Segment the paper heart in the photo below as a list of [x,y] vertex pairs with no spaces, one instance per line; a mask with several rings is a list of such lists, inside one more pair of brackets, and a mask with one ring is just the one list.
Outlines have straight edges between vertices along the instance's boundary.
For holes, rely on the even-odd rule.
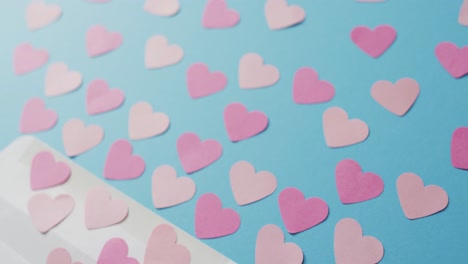
[[128,213],[128,206],[124,200],[111,199],[111,194],[104,188],[102,187],[96,187],[89,191],[86,197],[85,208],[85,224],[88,229],[97,229],[117,224],[123,221],[127,217]]
[[362,229],[360,225],[356,220],[349,218],[344,218],[337,223],[335,227],[334,242],[335,260],[337,264],[361,264],[366,263],[371,264],[380,262],[383,257],[384,249],[380,241],[374,237],[370,236],[362,236]]
[[360,26],[353,29],[351,33],[351,38],[354,43],[362,50],[371,57],[376,58],[382,55],[392,44],[395,41],[397,34],[394,28],[388,25],[380,25],[373,30],[363,26]]
[[281,229],[275,225],[269,224],[261,228],[257,235],[255,255],[255,264],[302,264],[304,256],[302,250],[299,246],[294,243],[284,243],[284,235]]
[[225,0],[209,0],[205,8],[202,20],[202,23],[205,28],[213,29],[220,28],[226,28],[233,27],[239,23],[240,17],[238,12],[232,9],[229,9]]
[[122,105],[125,99],[125,95],[121,90],[117,89],[110,89],[109,86],[105,80],[98,79],[91,82],[88,87],[86,97],[86,110],[89,115],[94,115],[104,113],[116,109]]
[[108,179],[117,180],[122,180],[133,179],[138,177],[142,175],[145,169],[145,161],[141,157],[136,155],[132,155],[133,150],[132,145],[127,141],[123,139],[114,142],[110,148],[107,157],[105,164],[104,173],[104,177]]
[[176,45],[169,45],[166,37],[162,36],[153,36],[147,40],[146,44],[145,55],[145,64],[146,68],[151,69],[160,68],[176,64],[181,61],[184,55],[184,51],[180,46]]
[[144,260],[144,264],[160,263],[183,264],[189,264],[191,260],[191,256],[189,251],[186,247],[182,245],[176,244],[177,240],[177,235],[174,229],[170,225],[166,224],[161,224],[155,227],[149,239],[146,250]]
[[326,144],[330,147],[334,148],[338,147],[342,147],[352,145],[363,141],[368,137],[369,131],[367,124],[361,120],[357,119],[353,119],[349,120],[348,115],[344,110],[338,107],[331,107],[324,112],[323,117],[323,127]]
[[374,84],[371,89],[371,96],[381,105],[386,109],[391,112],[399,116],[404,116],[412,106],[416,100],[419,94],[420,89],[418,83],[414,79],[408,78],[402,78],[394,84],[388,81],[379,81]]
[[56,162],[52,154],[46,151],[43,151],[36,154],[33,158],[31,163],[30,178],[30,186],[32,190],[37,190],[44,189],[56,186],[65,183],[69,178],[71,174],[71,170],[69,166],[64,162]]
[[187,85],[190,96],[195,99],[196,98],[204,97],[220,91],[224,89],[227,84],[227,78],[223,73],[219,72],[214,72],[210,73],[208,68],[205,64],[201,63],[196,63],[191,65],[187,71]]
[[208,166],[220,158],[222,154],[222,145],[215,140],[210,139],[202,142],[198,136],[194,133],[187,132],[183,134],[178,138],[177,143],[177,149],[180,160],[184,169],[188,173],[192,173],[202,169]]
[[146,0],[145,4],[144,5],[144,10],[152,14],[162,16],[172,16],[176,15],[179,11],[180,9],[180,5],[179,0]]
[[466,0],[464,0],[460,9],[459,14],[458,22],[462,25],[464,26],[468,26],[468,1]]
[[240,88],[249,89],[259,88],[273,85],[279,80],[280,74],[277,68],[271,65],[265,65],[261,56],[255,53],[246,53],[241,59],[239,65],[239,84]]
[[451,149],[451,157],[452,165],[457,168],[468,170],[468,127],[458,127],[454,132],[452,136]]
[[103,128],[97,125],[93,125],[85,126],[85,124],[82,120],[78,119],[71,119],[65,123],[62,129],[62,139],[65,151],[66,154],[71,157],[79,155],[93,148],[99,144],[103,140],[104,136],[104,132]]
[[267,0],[265,7],[265,15],[267,23],[269,28],[273,30],[277,30],[287,28],[303,22],[306,16],[304,9],[299,6],[295,5],[288,5],[287,0]]
[[27,26],[29,30],[36,30],[46,26],[51,23],[59,19],[62,13],[62,8],[58,5],[48,5],[43,2],[38,1],[34,2],[31,2],[28,6],[26,10],[26,18]]
[[128,257],[128,246],[124,239],[118,238],[113,238],[108,240],[102,249],[98,259],[97,264],[140,264],[135,258]]
[[257,111],[248,112],[247,108],[243,104],[239,103],[231,103],[225,108],[224,113],[224,121],[226,130],[231,141],[235,142],[243,140],[254,136],[262,132],[267,128],[268,124],[268,118],[263,112]]
[[77,89],[81,86],[83,79],[81,73],[74,71],[75,72],[68,71],[67,64],[60,62],[49,65],[48,70],[47,70],[45,82],[45,94],[48,96],[54,96],[66,94],[71,92]]
[[397,189],[398,195],[403,212],[408,219],[415,219],[425,217],[439,212],[445,209],[448,204],[448,196],[445,190],[438,186],[434,185],[425,186],[421,178],[415,174],[407,172],[400,175],[397,180]]
[[27,43],[23,43],[18,45],[15,49],[13,57],[13,65],[14,71],[16,75],[22,75],[28,73],[37,69],[43,66],[49,59],[49,54],[47,50],[41,49],[35,49],[31,44]]
[[[62,248],[56,248],[49,253],[46,264],[72,264],[72,259],[70,254],[66,249]],[[73,262],[73,264],[82,264],[79,262]]]
[[240,205],[246,205],[260,200],[272,194],[276,190],[277,184],[276,177],[271,173],[267,171],[261,171],[256,174],[255,169],[248,161],[239,161],[232,166],[230,170],[230,182],[232,191],[236,202]]
[[446,70],[450,74],[455,78],[459,78],[464,76],[464,75],[468,74],[468,46],[465,46],[459,49],[455,44],[448,42],[439,43],[435,49],[435,54],[439,61]]
[[40,98],[32,98],[24,105],[23,111],[21,115],[19,131],[22,133],[34,133],[44,131],[50,129],[56,125],[58,119],[58,115],[55,111],[46,109],[44,101]]
[[159,135],[165,132],[169,128],[170,122],[169,118],[166,114],[161,112],[153,113],[152,107],[149,103],[143,102],[138,102],[132,106],[129,116],[129,123],[128,125],[130,138],[134,140],[144,139]]
[[156,169],[153,173],[152,180],[152,191],[153,203],[156,208],[165,208],[180,204],[185,202],[191,199],[194,195],[196,190],[196,186],[193,180],[187,177],[177,177],[176,170],[172,167],[168,165],[162,165]]
[[223,209],[221,200],[215,194],[209,193],[201,196],[197,202],[195,214],[195,233],[198,238],[215,238],[229,235],[235,233],[238,229],[240,225],[240,217],[238,213],[232,209]]
[[41,193],[35,195],[31,197],[28,203],[28,209],[32,222],[41,233],[45,233],[57,225],[65,219],[72,211],[74,207],[75,203],[72,197],[68,195],[63,194],[58,196],[54,199],[51,199],[47,194]]
[[307,67],[303,67],[298,70],[295,74],[293,84],[293,99],[295,103],[300,104],[312,104],[328,102],[333,98],[335,94],[335,90],[332,84],[326,81],[319,80],[318,75],[314,69]]
[[110,52],[115,49],[119,47],[123,42],[123,38],[121,34],[116,32],[108,32],[104,26],[100,25],[95,25],[88,30],[86,34],[86,46],[89,57],[95,57]]
[[306,199],[302,192],[298,189],[290,187],[284,189],[280,194],[278,200],[281,215],[284,223],[289,233],[293,234],[301,232],[318,225],[326,219],[328,215],[328,206],[324,200],[314,197]]
[[362,202],[368,200],[378,197],[383,192],[384,186],[383,180],[376,174],[369,172],[363,173],[359,164],[353,160],[349,159],[344,159],[338,163],[335,170],[336,184],[339,196],[342,203],[347,204]]

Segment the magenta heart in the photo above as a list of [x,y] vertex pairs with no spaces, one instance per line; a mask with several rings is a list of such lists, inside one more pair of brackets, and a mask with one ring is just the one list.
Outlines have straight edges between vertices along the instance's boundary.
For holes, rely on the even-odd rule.
[[204,28],[227,28],[235,26],[240,21],[240,17],[237,11],[230,9],[228,9],[227,4],[225,0],[209,0],[205,8],[202,20]]
[[113,238],[106,242],[106,243],[101,251],[97,264],[140,264],[137,260],[128,256],[128,248],[127,244],[124,239],[118,238]]
[[370,56],[376,58],[383,54],[392,44],[395,40],[397,35],[394,28],[388,25],[382,25],[377,27],[373,30],[363,26],[360,26],[353,29],[351,33],[351,38],[354,43],[362,50]]
[[196,98],[204,97],[220,91],[224,89],[227,84],[227,78],[223,73],[219,72],[214,72],[210,73],[208,68],[205,64],[201,63],[196,63],[191,65],[187,71],[187,85],[190,96],[195,99]]
[[123,104],[125,97],[124,93],[118,89],[110,89],[106,81],[98,79],[91,82],[88,87],[86,98],[86,109],[88,114],[94,115],[110,111],[115,109],[119,107]]
[[313,227],[324,221],[328,215],[328,206],[324,200],[315,197],[306,199],[302,192],[295,188],[290,187],[284,189],[280,194],[278,199],[281,216],[288,232],[292,234],[298,233]]
[[462,169],[468,169],[468,127],[458,127],[454,132],[452,137],[451,148],[451,155],[452,165],[457,168]]
[[70,176],[71,172],[70,167],[66,163],[62,162],[56,162],[52,154],[46,151],[42,151],[35,155],[32,161],[30,175],[30,186],[32,190],[36,190],[48,188],[62,184],[68,180]]
[[435,50],[435,54],[439,61],[442,65],[453,77],[458,78],[462,77],[468,73],[468,45],[462,48],[458,48],[455,44],[448,42],[443,42],[438,44]]
[[177,149],[180,160],[184,169],[188,173],[192,173],[202,169],[206,167],[214,162],[219,159],[222,154],[222,147],[220,143],[215,140],[206,140],[202,142],[198,136],[194,133],[183,133],[177,141]]
[[318,75],[314,69],[307,67],[303,67],[298,70],[295,74],[293,84],[293,99],[295,103],[300,104],[313,104],[327,102],[334,98],[335,90],[332,84],[326,81],[319,80]]
[[259,111],[248,112],[247,108],[243,104],[239,103],[231,103],[225,108],[224,113],[224,120],[226,129],[230,140],[234,142],[243,140],[251,137],[256,135],[260,133],[266,129],[268,125],[268,120],[267,116],[263,113]]
[[14,67],[14,71],[16,75],[21,75],[35,70],[41,67],[48,61],[49,57],[49,53],[45,50],[41,49],[42,50],[37,50],[33,48],[31,44],[27,43],[24,43],[17,46],[14,52],[13,59]]
[[144,264],[157,263],[185,264],[189,264],[191,260],[191,256],[189,250],[185,246],[176,244],[177,240],[177,236],[176,232],[173,227],[167,224],[161,224],[155,227],[149,239],[146,250],[144,260]]
[[136,155],[132,155],[133,150],[132,145],[127,141],[123,139],[114,142],[111,147],[108,154],[105,164],[104,173],[104,177],[108,179],[116,180],[120,180],[133,179],[138,177],[142,175],[145,169],[145,161],[141,157]]
[[123,43],[123,38],[121,34],[116,32],[108,32],[104,26],[99,25],[95,25],[88,30],[86,34],[86,45],[87,51],[89,56],[93,57],[105,54],[119,47]]
[[31,98],[25,105],[22,114],[21,113],[20,127],[19,129],[21,133],[34,133],[44,131],[50,129],[56,125],[58,119],[58,115],[55,111],[46,109],[44,101],[40,98]]

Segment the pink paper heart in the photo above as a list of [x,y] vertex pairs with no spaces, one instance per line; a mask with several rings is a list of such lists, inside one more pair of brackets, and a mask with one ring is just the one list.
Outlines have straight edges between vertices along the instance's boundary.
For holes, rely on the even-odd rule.
[[28,209],[32,222],[41,233],[45,233],[57,225],[65,219],[72,211],[74,207],[75,203],[72,197],[68,195],[63,194],[58,196],[54,199],[51,199],[47,194],[41,193],[35,195],[31,197],[28,203]]
[[28,6],[26,10],[26,18],[27,26],[29,30],[36,30],[46,26],[51,23],[59,19],[62,13],[62,8],[58,5],[49,5],[43,2],[31,2]]
[[118,89],[110,89],[109,86],[105,80],[98,79],[91,82],[88,87],[86,98],[86,110],[89,115],[94,115],[104,113],[119,108],[123,104],[125,97],[124,93]]
[[85,208],[85,224],[88,229],[97,229],[117,224],[123,221],[127,217],[128,213],[128,206],[124,200],[111,199],[111,195],[105,188],[101,187],[96,187],[89,191],[86,197]]
[[30,43],[24,43],[17,46],[14,52],[13,59],[13,63],[14,71],[16,75],[20,75],[28,73],[37,69],[43,66],[49,59],[49,54],[47,50],[41,49],[34,49]]
[[53,187],[65,183],[69,178],[71,174],[70,167],[64,162],[56,162],[52,154],[46,151],[43,151],[36,154],[32,160],[30,174],[30,186],[32,190],[38,190]]
[[167,38],[163,36],[154,36],[147,40],[145,50],[145,64],[146,68],[151,69],[161,68],[176,64],[182,60],[184,55],[184,51],[180,46],[176,45],[169,45]]
[[184,169],[188,173],[192,173],[202,169],[208,166],[220,158],[222,154],[222,147],[220,143],[215,140],[210,139],[202,142],[198,136],[194,133],[188,132],[183,134],[178,138],[177,143],[177,149],[180,160]]
[[108,179],[117,180],[122,180],[133,179],[138,177],[142,175],[145,169],[145,161],[141,157],[136,155],[132,155],[133,149],[131,144],[127,140],[121,139],[114,142],[110,148],[105,164],[104,173],[104,177]]
[[86,34],[86,46],[89,57],[95,57],[110,52],[115,49],[119,47],[123,42],[123,38],[121,34],[116,32],[108,32],[104,26],[100,25],[95,25],[88,30]]
[[458,21],[461,25],[466,26],[468,26],[468,0],[463,0],[462,5],[460,8]]
[[445,209],[448,204],[448,196],[444,189],[438,186],[434,185],[425,186],[421,178],[415,174],[407,172],[400,175],[397,180],[397,189],[398,195],[403,212],[408,219],[415,219],[425,217],[439,212]]
[[166,224],[161,224],[155,227],[149,239],[146,250],[144,260],[145,264],[167,263],[176,264],[189,264],[191,260],[191,256],[189,251],[186,247],[182,245],[176,244],[177,240],[177,235],[174,229],[170,225]]
[[82,82],[82,77],[81,73],[75,71],[73,72],[68,70],[68,67],[65,63],[59,62],[50,65],[48,69],[46,74],[45,87],[45,94],[48,96],[56,96],[66,94],[71,92],[77,89],[81,86]]
[[370,236],[362,236],[362,229],[360,225],[356,220],[349,218],[344,218],[337,223],[335,227],[334,242],[335,260],[337,264],[349,264],[378,263],[383,257],[384,249],[380,241],[374,237]]
[[290,187],[284,189],[280,194],[278,200],[281,215],[284,223],[289,233],[293,234],[301,232],[318,225],[326,219],[328,215],[328,206],[324,200],[314,197],[306,199],[302,192],[298,189]]
[[205,8],[202,20],[202,23],[205,28],[213,29],[220,28],[227,28],[232,27],[238,24],[240,19],[239,13],[233,9],[229,9],[225,0],[209,0]]
[[260,200],[272,194],[276,190],[277,184],[276,177],[271,173],[267,171],[261,171],[256,174],[255,169],[248,161],[239,161],[232,166],[230,170],[230,182],[233,194],[236,201],[239,205],[246,205]]
[[369,172],[363,173],[359,164],[353,160],[349,159],[344,159],[337,164],[335,172],[336,180],[336,184],[339,196],[342,203],[347,204],[362,202],[368,200],[378,197],[383,192],[384,184],[381,178],[377,174]]
[[239,84],[240,88],[248,89],[252,89],[264,87],[272,85],[279,81],[280,75],[279,70],[275,67],[271,65],[265,65],[261,56],[255,53],[247,53],[241,58],[238,69],[239,73]]
[[452,165],[456,168],[468,170],[468,127],[458,127],[454,132],[452,136],[451,149],[451,157]]
[[224,113],[224,121],[226,130],[231,141],[235,142],[243,140],[254,136],[262,132],[267,128],[268,124],[268,118],[263,112],[257,111],[248,112],[247,108],[243,104],[239,103],[231,103],[225,108]]
[[179,0],[146,0],[144,7],[144,10],[152,14],[162,16],[172,16],[176,15],[179,11],[180,9],[180,5]]
[[435,54],[439,61],[442,65],[454,78],[458,78],[462,77],[468,73],[468,46],[465,46],[459,49],[455,44],[448,42],[439,43],[435,49]]
[[419,85],[414,79],[408,78],[402,78],[394,84],[388,81],[379,81],[374,84],[371,89],[371,96],[380,104],[386,109],[391,112],[399,116],[404,116],[412,106],[417,98],[420,90]]
[[298,70],[295,74],[293,84],[293,99],[295,103],[300,104],[313,104],[327,102],[334,98],[335,90],[332,84],[326,81],[320,81],[318,75],[314,69],[307,67],[303,67]]
[[212,193],[208,193],[201,196],[197,202],[195,214],[195,233],[198,238],[213,238],[225,236],[235,233],[238,229],[240,225],[240,217],[238,213],[232,209],[222,209],[222,203],[218,196]]
[[32,98],[25,104],[21,117],[19,131],[22,133],[34,133],[44,131],[50,129],[56,125],[58,119],[58,115],[55,111],[46,109],[44,101],[40,98]]
[[330,147],[336,148],[337,147],[342,147],[352,145],[363,141],[368,137],[369,131],[367,124],[361,120],[357,119],[348,120],[348,114],[344,110],[338,107],[331,107],[324,112],[323,117],[323,127],[326,144]]
[[[46,264],[72,264],[72,259],[70,254],[66,249],[62,248],[56,248],[49,253]],[[73,262],[73,264],[82,264],[79,262]]]
[[304,256],[302,251],[300,247],[294,243],[284,243],[284,235],[281,229],[275,225],[269,224],[261,228],[257,236],[255,256],[255,263],[258,264],[302,264]]
[[128,246],[124,239],[118,238],[113,238],[106,242],[106,243],[102,249],[98,259],[97,264],[140,264],[137,260],[128,256]]
[[395,30],[392,26],[388,25],[380,25],[373,30],[368,28],[364,26],[360,26],[353,29],[351,33],[351,38],[354,43],[362,50],[371,57],[376,58],[382,55],[392,44],[395,41],[397,34]]
[[265,15],[269,29],[276,30],[291,27],[304,21],[306,16],[304,9],[299,6],[295,5],[288,5],[287,0],[267,0],[265,7]]
[[103,140],[104,134],[104,130],[100,126],[94,125],[86,126],[82,120],[78,119],[71,119],[65,123],[62,129],[62,139],[66,154],[71,157],[79,155],[93,148],[99,144]]
[[169,128],[170,122],[169,118],[166,114],[161,112],[153,113],[152,107],[149,103],[143,102],[139,102],[131,107],[129,117],[129,121],[128,125],[129,133],[130,138],[134,140],[144,139],[159,135],[165,132]]
[[169,207],[183,203],[189,200],[194,196],[196,189],[195,184],[193,180],[187,177],[177,177],[176,170],[172,167],[168,165],[162,165],[156,169],[153,173],[152,182],[152,191],[153,203],[156,208],[164,208]]
[[201,63],[196,63],[191,65],[187,71],[187,84],[188,90],[190,95],[193,99],[207,96],[220,91],[224,89],[227,84],[227,78],[223,73],[219,72],[214,72],[210,73],[208,68],[205,64]]

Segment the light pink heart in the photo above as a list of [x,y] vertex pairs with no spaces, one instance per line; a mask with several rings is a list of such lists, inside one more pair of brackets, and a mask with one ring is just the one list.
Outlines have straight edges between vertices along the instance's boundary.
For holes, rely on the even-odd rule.
[[29,4],[26,10],[26,20],[27,26],[29,30],[36,30],[46,26],[51,23],[59,19],[62,13],[62,8],[58,5],[49,5],[43,2],[35,1]]
[[314,69],[307,67],[303,67],[298,70],[295,74],[293,84],[293,99],[295,103],[300,104],[310,104],[323,103],[332,100],[335,94],[335,90],[332,84],[326,81],[319,80],[318,75]]
[[280,75],[279,70],[275,66],[271,65],[265,65],[261,56],[255,53],[247,53],[241,58],[238,69],[239,73],[239,84],[240,88],[248,89],[252,89],[270,86],[274,84],[279,81]]
[[269,28],[273,30],[277,30],[286,28],[291,27],[304,21],[306,16],[305,10],[299,6],[295,5],[288,5],[287,0],[267,0],[265,7],[265,15],[267,23]]
[[177,235],[174,229],[170,225],[166,224],[161,224],[155,227],[148,241],[144,259],[144,264],[168,263],[175,264],[189,264],[191,260],[191,256],[189,251],[186,247],[182,245],[176,244],[177,240]]
[[201,196],[197,202],[195,214],[195,233],[198,238],[213,238],[225,236],[235,233],[238,229],[240,225],[240,217],[238,213],[232,209],[223,209],[221,200],[215,194],[209,193]]
[[44,189],[56,186],[65,183],[69,178],[71,174],[71,170],[69,166],[64,162],[56,162],[52,154],[46,151],[42,151],[35,155],[31,162],[30,179],[30,186],[32,190],[37,190]]
[[441,64],[446,70],[450,74],[455,78],[459,78],[464,76],[464,75],[468,74],[468,46],[465,46],[459,49],[455,44],[448,42],[439,43],[435,49],[435,53],[437,58]]
[[222,90],[226,87],[227,83],[227,78],[223,73],[219,72],[213,72],[211,73],[206,65],[202,63],[196,63],[191,65],[187,71],[187,84],[188,90],[190,95],[193,99],[207,96],[218,92]]
[[109,86],[105,80],[98,79],[93,81],[89,84],[86,96],[86,110],[89,115],[94,115],[104,113],[119,108],[123,103],[125,99],[125,95],[121,90],[117,89],[110,89]]
[[468,127],[458,127],[454,132],[452,136],[451,147],[451,157],[452,165],[456,168],[468,170]]
[[335,227],[334,242],[334,248],[336,264],[349,264],[378,263],[383,258],[384,250],[383,246],[379,240],[371,236],[362,236],[362,229],[360,225],[356,220],[349,218],[344,218],[337,223]]
[[386,109],[391,112],[399,116],[404,116],[412,106],[416,100],[419,94],[420,89],[418,83],[414,79],[408,78],[404,78],[399,80],[394,84],[388,81],[379,81],[374,84],[371,89],[371,96],[381,105]]
[[276,177],[271,173],[267,171],[261,171],[256,174],[255,169],[248,161],[239,161],[232,166],[230,170],[230,182],[232,191],[236,202],[240,205],[246,205],[260,200],[272,194],[276,190],[277,184]]
[[155,15],[164,16],[172,16],[176,15],[179,11],[180,9],[180,5],[179,0],[146,0],[145,4],[144,5],[144,9],[145,11]]
[[462,5],[460,8],[458,21],[461,25],[466,26],[468,26],[468,0],[463,0]]
[[281,216],[288,232],[292,234],[298,233],[304,231],[317,225],[324,221],[328,215],[328,206],[326,202],[320,198],[314,197],[306,199],[302,192],[296,188],[289,187],[284,189],[280,194],[278,200]]
[[146,68],[150,69],[154,69],[161,68],[176,64],[182,60],[184,55],[184,51],[180,46],[176,45],[169,45],[167,38],[163,36],[158,35],[152,37],[147,40],[145,50],[145,64]]
[[231,103],[225,108],[224,113],[224,121],[226,130],[231,141],[235,142],[243,140],[254,136],[262,132],[267,128],[268,124],[268,118],[263,112],[257,111],[248,112],[247,108],[243,104],[239,103]]
[[128,125],[129,133],[130,138],[134,140],[144,139],[159,135],[165,132],[169,128],[170,122],[169,118],[166,114],[161,112],[153,113],[152,107],[149,103],[143,102],[139,102],[131,107],[129,117],[129,121]]
[[153,172],[152,183],[152,191],[153,203],[156,208],[165,208],[180,204],[185,202],[191,199],[194,195],[196,190],[196,186],[193,180],[187,177],[177,177],[176,170],[172,167],[168,165],[164,165],[159,167]]
[[[62,248],[56,248],[49,253],[46,264],[72,264],[72,259],[70,254],[66,249]],[[73,262],[73,264],[82,264],[79,262]]]
[[275,225],[269,224],[261,228],[257,236],[256,244],[255,257],[255,264],[302,264],[304,258],[302,250],[299,246],[294,243],[284,243],[284,235],[281,229]]
[[222,28],[226,28],[233,27],[239,23],[240,17],[238,12],[232,9],[229,9],[225,0],[209,0],[205,8],[202,20],[202,23],[205,28],[213,29]]
[[194,133],[188,132],[183,134],[178,138],[177,143],[177,149],[180,160],[184,169],[188,173],[192,173],[202,169],[208,166],[213,163],[221,157],[222,153],[222,145],[218,141],[210,139],[209,140],[201,141],[199,137]]
[[49,59],[49,54],[47,50],[41,49],[35,49],[31,44],[27,43],[22,43],[17,46],[14,52],[13,59],[13,63],[14,71],[16,75],[22,75],[28,73],[37,69],[41,67],[46,64]]
[[84,122],[79,119],[71,119],[65,123],[62,129],[62,139],[66,154],[71,157],[79,155],[93,148],[99,144],[103,140],[104,136],[104,130],[100,126],[94,125],[85,126]]
[[369,134],[369,130],[367,124],[361,120],[357,119],[353,119],[349,120],[348,115],[344,110],[338,107],[331,107],[324,112],[323,117],[323,127],[326,144],[330,147],[334,148],[338,147],[342,147],[351,145],[356,144],[365,140]]
[[83,79],[81,73],[74,71],[69,71],[68,67],[65,63],[59,62],[50,65],[47,70],[45,84],[45,94],[48,96],[54,96],[63,95],[71,92],[77,89],[81,86]]
[[32,98],[24,105],[23,111],[21,115],[19,131],[22,133],[34,133],[43,131],[48,130],[52,128],[56,125],[58,119],[58,115],[55,111],[46,109],[44,101],[40,98]]
[[124,200],[112,199],[110,194],[105,188],[101,187],[96,187],[89,191],[86,197],[85,206],[85,224],[88,229],[97,229],[117,224],[123,221],[127,217],[128,213],[128,206]]
[[405,215],[408,219],[415,219],[425,217],[439,212],[445,209],[448,204],[448,196],[445,190],[438,186],[434,185],[425,186],[421,178],[415,174],[407,172],[400,175],[397,180],[397,190],[400,204]]
[[142,175],[145,169],[145,161],[141,157],[136,155],[132,155],[133,149],[132,145],[127,141],[123,139],[114,142],[110,148],[107,157],[105,164],[104,173],[104,177],[108,179],[117,180],[122,180],[133,179],[138,177]]
[[128,257],[128,246],[124,239],[118,238],[113,238],[106,242],[106,243],[102,249],[98,259],[97,264],[140,264],[135,258]]
[[371,57],[376,58],[382,55],[392,44],[395,41],[397,34],[395,30],[392,26],[388,25],[380,25],[373,30],[363,26],[360,26],[353,29],[351,33],[351,38],[354,43],[362,50]]
[[116,32],[109,32],[104,26],[100,25],[95,25],[88,30],[86,34],[86,46],[89,57],[94,57],[99,56],[112,51],[120,46],[123,42],[123,38],[121,34]]
[[65,219],[72,211],[74,207],[75,203],[72,197],[68,195],[63,194],[58,196],[54,199],[50,198],[47,194],[41,193],[35,195],[31,197],[28,203],[28,209],[32,222],[41,233],[45,233],[57,225]]

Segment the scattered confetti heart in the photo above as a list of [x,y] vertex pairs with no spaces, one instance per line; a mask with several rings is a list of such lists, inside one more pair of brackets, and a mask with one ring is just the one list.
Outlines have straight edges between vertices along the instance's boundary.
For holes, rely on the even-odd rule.
[[454,78],[458,78],[462,77],[468,73],[468,46],[465,46],[459,49],[455,44],[448,42],[443,42],[438,44],[435,50],[435,54],[439,61],[442,65]]
[[77,89],[81,86],[83,79],[81,73],[74,71],[75,72],[68,71],[67,64],[60,62],[49,65],[48,70],[47,70],[45,82],[45,94],[48,96],[56,96],[66,94],[71,92]]
[[[49,253],[46,264],[72,264],[72,259],[70,254],[66,249],[62,248],[56,248]],[[82,264],[79,262],[73,262],[73,264]]]
[[328,206],[324,200],[314,197],[306,199],[302,192],[298,189],[290,187],[284,189],[280,194],[278,200],[281,215],[284,223],[289,233],[293,234],[301,232],[318,225],[326,219],[328,215]]
[[108,32],[104,26],[100,25],[95,25],[88,30],[86,34],[86,46],[89,57],[94,57],[102,55],[110,52],[119,47],[123,43],[123,38],[121,34],[116,32]]
[[452,165],[457,168],[468,170],[468,127],[458,127],[454,132],[452,137],[451,148],[451,155]]
[[232,209],[223,209],[221,200],[215,194],[209,193],[201,196],[197,202],[195,216],[195,233],[198,238],[215,238],[229,235],[235,233],[238,229],[240,225],[240,217],[238,213]]
[[226,28],[233,27],[239,23],[240,17],[237,11],[228,8],[227,4],[225,0],[208,0],[202,19],[202,23],[205,28],[213,29]]
[[39,1],[35,1],[30,3],[27,7],[26,12],[26,20],[28,29],[32,31],[42,28],[55,21],[59,19],[62,13],[62,8],[58,5],[49,5],[43,2]]
[[28,73],[37,69],[41,67],[46,64],[49,59],[49,54],[47,50],[41,49],[35,49],[30,43],[24,43],[17,46],[14,52],[13,67],[16,75],[22,75]]
[[152,191],[153,203],[156,208],[165,208],[177,205],[185,202],[191,199],[194,195],[196,190],[196,186],[193,180],[188,177],[177,177],[176,170],[172,167],[168,165],[162,165],[156,169],[153,173],[152,180]]
[[258,111],[248,112],[247,108],[243,104],[239,103],[231,103],[225,108],[224,113],[224,119],[226,130],[231,141],[235,142],[243,140],[254,136],[262,132],[267,128],[268,124],[268,117],[262,112]]
[[54,199],[50,198],[47,194],[41,193],[42,194],[37,194],[31,197],[28,203],[28,209],[32,222],[41,233],[45,233],[57,225],[65,219],[72,211],[74,207],[75,203],[72,197],[68,195],[63,194],[58,196]]
[[133,179],[138,177],[142,175],[145,169],[145,161],[141,157],[136,155],[132,155],[133,149],[132,145],[127,141],[122,139],[114,142],[110,148],[105,164],[104,173],[104,177],[108,179],[117,180],[122,180]]
[[353,29],[351,33],[351,38],[354,43],[362,50],[367,54],[373,58],[377,58],[383,54],[392,44],[395,41],[397,34],[395,30],[392,26],[388,25],[380,25],[373,30],[363,26],[360,26]]
[[222,154],[222,145],[218,142],[212,139],[206,140],[202,142],[198,136],[194,133],[187,132],[183,134],[178,138],[177,143],[177,151],[181,162],[184,169],[187,173],[192,173],[202,169],[208,166],[220,158]]
[[110,89],[109,86],[105,80],[98,79],[93,81],[89,84],[86,96],[86,110],[89,115],[94,115],[104,113],[119,108],[123,103],[125,99],[125,95],[121,90],[117,89]]
[[96,187],[89,191],[86,197],[85,208],[85,224],[88,229],[97,229],[117,224],[123,221],[127,217],[128,213],[128,206],[124,200],[111,199],[111,195],[105,188],[101,187]]
[[326,143],[330,147],[336,148],[337,147],[342,147],[352,145],[363,141],[368,137],[369,131],[367,124],[361,120],[357,119],[348,120],[348,114],[344,110],[338,107],[331,107],[324,112],[323,117],[323,127]]
[[221,72],[214,72],[210,73],[208,68],[205,64],[201,63],[196,63],[191,65],[187,71],[187,85],[190,96],[195,99],[196,98],[204,97],[220,91],[224,89],[227,84],[227,79],[225,75]]
[[146,44],[145,57],[145,64],[146,68],[151,69],[161,68],[175,64],[181,61],[184,55],[184,51],[180,46],[176,45],[169,45],[166,37],[162,36],[154,36],[147,40]]
[[305,20],[306,14],[303,8],[299,6],[295,5],[288,5],[287,0],[267,0],[265,6],[265,15],[268,26],[270,29],[275,30],[287,28],[301,23]]
[[319,80],[318,75],[314,69],[307,67],[303,67],[298,70],[295,74],[293,84],[293,99],[295,103],[300,104],[310,104],[323,103],[332,100],[335,94],[335,90],[332,84],[326,81]]
[[468,26],[468,0],[463,0],[463,2],[459,12],[459,17],[458,21],[461,25],[466,26]]
[[398,195],[403,212],[408,219],[416,219],[425,217],[439,212],[445,209],[448,204],[448,196],[445,190],[438,186],[434,185],[425,186],[421,178],[415,174],[407,172],[400,175],[397,180],[397,189]]
[[128,256],[128,246],[124,239],[118,238],[113,238],[108,240],[102,249],[98,259],[97,264],[140,264],[137,260]]
[[294,243],[284,243],[284,235],[281,229],[275,225],[269,224],[261,228],[257,236],[255,256],[255,263],[258,264],[302,264],[304,258],[302,250],[299,246]]
[[71,170],[69,166],[64,162],[56,162],[52,154],[46,151],[43,151],[36,154],[32,160],[31,164],[30,175],[30,186],[32,190],[37,190],[44,189],[60,185],[66,182],[69,178],[71,174]]
[[396,115],[401,116],[405,115],[412,106],[416,100],[419,94],[420,89],[418,84],[416,80],[409,78],[404,78],[399,80],[394,84],[388,81],[379,81],[374,84],[371,89],[371,96],[381,105],[386,109]]
[[180,9],[180,5],[179,0],[146,0],[145,4],[144,5],[144,10],[149,13],[156,15],[163,16],[172,16],[176,15],[179,11]]
[[48,130],[52,128],[56,125],[58,119],[58,115],[55,111],[46,109],[44,101],[40,98],[31,98],[25,105],[22,112],[20,122],[20,127],[19,129],[21,133],[34,133],[43,131]]
[[239,65],[239,84],[240,88],[249,89],[260,88],[269,86],[273,85],[279,81],[280,75],[279,71],[275,66],[271,65],[265,65],[261,56],[255,53],[246,53],[241,59]]
[[99,144],[103,140],[104,136],[104,131],[101,126],[95,125],[85,126],[85,124],[82,120],[78,119],[71,119],[65,123],[62,129],[62,139],[66,154],[71,157],[79,155],[93,148]]
[[129,116],[129,123],[128,125],[130,138],[134,140],[144,139],[159,135],[165,132],[169,128],[170,122],[169,117],[164,113],[159,112],[157,113],[153,113],[152,107],[149,103],[143,102],[138,102],[132,106]]
[[159,263],[184,264],[190,264],[191,258],[190,252],[186,247],[182,245],[176,244],[177,240],[177,235],[174,229],[170,225],[166,224],[161,224],[155,227],[150,237],[148,242],[144,259],[145,264]]

